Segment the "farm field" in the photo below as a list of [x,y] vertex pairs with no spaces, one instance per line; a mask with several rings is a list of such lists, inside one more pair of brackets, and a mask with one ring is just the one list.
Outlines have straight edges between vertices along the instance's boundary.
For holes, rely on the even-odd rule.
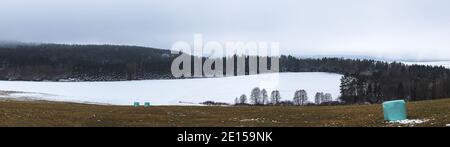
[[396,127],[400,126],[409,127],[444,127],[450,123],[450,99],[414,102],[408,103],[408,118],[426,120],[426,121],[420,124],[401,124],[384,122],[383,117],[381,104],[368,105],[328,106],[282,107],[274,107],[270,106],[262,107],[257,107],[245,106],[239,107],[229,106],[225,107],[219,106],[159,106],[143,107],[100,105],[61,102],[39,101],[19,101],[3,99],[0,103],[0,126],[15,127],[27,126],[36,127],[46,126],[47,127],[58,127],[62,126],[75,127],[190,127],[336,127]]

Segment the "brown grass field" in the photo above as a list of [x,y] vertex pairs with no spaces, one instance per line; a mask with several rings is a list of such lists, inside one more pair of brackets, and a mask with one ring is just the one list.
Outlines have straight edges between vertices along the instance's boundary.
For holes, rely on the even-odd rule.
[[70,103],[39,101],[18,101],[4,100],[0,101],[0,126],[7,127],[120,127],[336,127],[396,127],[400,126],[415,127],[444,127],[450,123],[450,99],[437,100],[416,102],[411,102],[407,104],[408,110],[408,117],[411,119],[429,119],[426,123],[411,125],[405,125],[388,123],[383,120],[381,104],[371,105],[325,106],[285,107],[256,107],[244,106],[240,107],[200,106],[153,106],[149,107],[115,106],[94,105]]

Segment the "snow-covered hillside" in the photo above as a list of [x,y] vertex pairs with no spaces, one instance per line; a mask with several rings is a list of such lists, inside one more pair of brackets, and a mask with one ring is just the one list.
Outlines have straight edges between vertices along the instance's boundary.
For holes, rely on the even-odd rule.
[[324,92],[331,93],[335,99],[339,94],[339,88],[341,75],[328,73],[281,73],[279,74],[270,74],[219,78],[197,79],[165,80],[120,81],[116,82],[36,82],[14,81],[0,81],[0,90],[29,92],[31,93],[20,93],[12,94],[12,96],[18,98],[28,97],[40,98],[48,100],[64,101],[85,102],[100,103],[120,105],[131,105],[134,101],[142,102],[150,102],[154,105],[186,105],[179,102],[197,103],[209,100],[220,102],[224,102],[233,103],[234,98],[243,94],[249,95],[252,88],[256,87],[265,88],[269,93],[276,88],[281,92],[282,100],[291,100],[296,89],[304,89],[307,91],[311,102],[316,92]]

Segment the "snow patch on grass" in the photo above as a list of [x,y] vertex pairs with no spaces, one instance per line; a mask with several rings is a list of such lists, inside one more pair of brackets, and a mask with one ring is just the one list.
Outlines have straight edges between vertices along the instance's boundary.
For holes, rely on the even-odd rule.
[[429,119],[405,119],[405,120],[389,121],[389,123],[394,124],[410,125],[415,125],[424,123],[429,121]]
[[251,122],[264,123],[268,123],[266,122],[273,123],[278,123],[278,121],[276,120],[267,120],[264,118],[253,118],[249,119],[243,119],[239,121],[242,122]]

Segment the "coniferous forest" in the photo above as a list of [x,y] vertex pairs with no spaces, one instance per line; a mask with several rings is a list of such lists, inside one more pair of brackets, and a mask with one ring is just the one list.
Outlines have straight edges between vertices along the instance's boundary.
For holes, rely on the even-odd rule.
[[[42,44],[38,45],[20,45],[0,46],[0,80],[54,81],[105,81],[128,80],[157,79],[173,79],[171,72],[171,63],[180,54],[172,54],[169,50],[132,46],[98,45],[72,45],[50,44]],[[395,62],[391,63],[381,61],[357,59],[329,58],[313,59],[304,59],[283,55],[279,57],[270,57],[269,61],[275,58],[279,58],[280,72],[330,72],[344,75],[341,81],[341,100],[346,103],[379,103],[387,100],[398,99],[404,99],[412,101],[445,98],[450,98],[450,69],[439,67],[415,65],[407,65]],[[246,66],[250,58],[260,58],[258,57],[233,56],[224,58],[223,61],[244,59]],[[192,57],[203,61],[207,58]],[[250,73],[247,65],[245,73]]]

